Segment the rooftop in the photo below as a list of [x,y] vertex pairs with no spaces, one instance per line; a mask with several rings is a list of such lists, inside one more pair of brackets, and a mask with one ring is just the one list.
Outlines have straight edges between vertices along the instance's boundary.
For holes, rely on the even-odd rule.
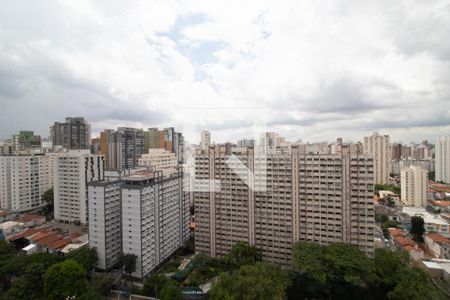
[[438,215],[434,215],[428,212],[423,208],[413,207],[403,207],[402,210],[403,213],[408,215],[412,217],[413,216],[421,216],[426,224],[449,225],[449,223],[441,217]]
[[426,235],[426,236],[431,239],[435,242],[441,244],[450,244],[450,239],[449,239],[438,233],[430,233]]
[[432,201],[433,206],[434,205],[443,207],[450,206],[450,201]]
[[19,239],[28,237],[33,235],[39,232],[39,229],[33,228],[29,228],[13,236],[8,240],[13,241],[14,241]]
[[39,215],[34,215],[30,214],[28,215],[24,215],[15,219],[16,222],[20,222],[25,223],[30,222],[35,220],[44,218],[45,220],[45,216]]

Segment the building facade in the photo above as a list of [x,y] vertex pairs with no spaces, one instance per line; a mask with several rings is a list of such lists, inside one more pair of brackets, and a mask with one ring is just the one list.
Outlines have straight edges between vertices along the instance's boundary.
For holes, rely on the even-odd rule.
[[12,138],[13,147],[13,151],[17,152],[18,151],[22,151],[30,149],[39,148],[41,147],[41,137],[38,135],[34,135],[34,131],[20,131],[19,134],[13,135]]
[[255,140],[253,139],[242,139],[237,141],[237,147],[240,148],[254,147],[255,145]]
[[121,205],[122,194],[121,189],[123,182],[118,178],[114,180],[97,181],[88,183],[88,198],[89,230],[89,243],[90,247],[96,248],[97,254],[97,262],[96,267],[103,270],[109,271],[118,263],[122,250]]
[[45,205],[42,201],[42,196],[44,192],[53,187],[54,173],[54,156],[50,155],[36,154],[31,154],[27,155],[22,155],[0,156],[0,207],[6,209],[19,212],[35,209]]
[[106,164],[106,168],[110,170],[123,170],[136,168],[140,157],[144,152],[145,139],[144,138],[144,133],[142,129],[133,128],[119,127],[117,131],[113,130],[106,130],[100,133],[100,148],[99,153],[105,156]]
[[200,148],[204,150],[208,149],[211,145],[211,135],[209,131],[207,130],[203,130],[201,133],[201,135]]
[[373,156],[374,166],[374,184],[389,184],[389,176],[390,148],[389,135],[379,135],[378,133],[374,133],[372,136],[364,138],[364,154]]
[[150,170],[144,168],[126,171],[120,179],[114,180],[89,183],[89,224],[90,246],[96,248],[98,253],[97,268],[108,270],[117,264],[119,256],[123,253],[128,253],[137,255],[136,271],[132,275],[138,278],[142,278],[146,276],[171,255],[189,238],[189,199],[183,189],[183,173],[177,169],[165,176],[161,170]]
[[428,172],[424,169],[419,166],[410,166],[401,170],[401,200],[406,206],[425,207],[427,204],[427,182]]
[[142,155],[138,163],[139,167],[147,167],[153,170],[163,170],[165,174],[166,171],[172,172],[172,169],[178,167],[178,162],[175,154],[165,149],[149,149],[148,153]]
[[445,137],[439,137],[436,144],[435,155],[435,170],[436,174],[435,175],[436,181],[441,181],[446,183],[450,183],[450,135]]
[[[263,156],[256,156],[253,149],[232,149],[221,145],[197,152],[195,164],[196,186],[194,197],[196,216],[196,231],[195,238],[196,252],[202,252],[216,258],[223,258],[238,241],[247,241],[250,245],[254,245],[262,251],[262,256],[265,261],[289,265],[292,245],[299,241],[306,241],[327,244],[335,242],[344,242],[356,245],[367,254],[373,255],[374,206],[373,201],[373,161],[371,157],[363,156],[361,146],[355,151],[340,150],[340,154],[307,154],[303,146],[293,146],[290,154],[279,154]],[[231,155],[236,155],[245,167],[239,167],[239,176],[230,168],[228,160]],[[265,182],[266,191],[250,188],[260,186]]]
[[73,150],[82,149],[90,149],[91,133],[91,127],[89,123],[82,117],[68,117],[64,123],[56,122],[54,124],[50,129],[52,138],[53,146],[61,146],[67,149]]
[[79,222],[86,225],[88,221],[87,208],[87,198],[88,196],[87,183],[94,181],[98,181],[103,180],[104,174],[104,157],[100,155],[92,155],[89,150],[73,150],[66,153],[58,154],[55,161],[54,199],[54,212],[55,220],[68,223]]

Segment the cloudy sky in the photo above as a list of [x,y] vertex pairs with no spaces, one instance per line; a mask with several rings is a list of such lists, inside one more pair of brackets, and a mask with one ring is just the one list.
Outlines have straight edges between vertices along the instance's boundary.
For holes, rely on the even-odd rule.
[[357,140],[374,131],[391,135],[392,140],[407,142],[428,139],[433,142],[438,135],[450,135],[450,1],[420,0],[414,1],[396,0],[362,1],[358,0],[276,1],[170,1],[99,1],[46,1],[0,0],[0,138],[5,138],[21,129],[34,130],[46,137],[51,123],[69,116],[85,116],[92,125],[94,134],[105,128],[115,128],[119,126],[153,127],[174,126],[185,133],[192,143],[198,140],[196,132],[205,128],[211,130],[214,141],[223,141],[249,137],[262,130],[277,131],[291,140],[330,141],[341,135],[346,140]]

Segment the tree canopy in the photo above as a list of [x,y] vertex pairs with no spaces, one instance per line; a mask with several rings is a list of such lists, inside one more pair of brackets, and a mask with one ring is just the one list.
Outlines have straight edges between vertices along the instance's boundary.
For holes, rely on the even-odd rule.
[[227,299],[232,300],[236,299],[257,300],[281,300],[286,298],[285,291],[290,282],[288,274],[284,271],[279,266],[260,262],[256,262],[255,264],[241,266],[238,270],[222,273],[220,274],[219,281],[215,284],[210,292],[210,299]]
[[424,222],[423,218],[419,216],[412,216],[411,219],[411,227],[410,232],[413,236],[416,241],[423,242],[423,234],[425,233]]
[[93,268],[97,261],[97,253],[95,248],[85,247],[83,247],[78,249],[72,250],[66,255],[68,259],[71,259],[77,262],[87,269]]
[[55,300],[66,299],[70,297],[80,297],[88,291],[88,282],[86,277],[87,275],[84,267],[73,260],[69,259],[63,262],[53,265],[47,270],[44,276],[44,291],[46,299]]
[[240,241],[234,245],[230,251],[229,254],[224,257],[223,262],[232,269],[236,269],[244,265],[253,264],[257,261],[260,261],[261,259],[260,251],[254,246],[250,246],[247,242]]
[[162,274],[154,274],[146,279],[144,283],[143,290],[144,294],[147,296],[153,296],[157,298],[161,290],[169,279],[164,275]]
[[132,273],[136,271],[136,267],[137,257],[135,254],[126,253],[121,255],[119,260],[121,265],[123,266],[124,272],[130,276],[131,276]]
[[160,299],[163,300],[181,300],[182,298],[182,293],[176,282],[173,280],[168,280],[164,285],[162,289],[161,288]]

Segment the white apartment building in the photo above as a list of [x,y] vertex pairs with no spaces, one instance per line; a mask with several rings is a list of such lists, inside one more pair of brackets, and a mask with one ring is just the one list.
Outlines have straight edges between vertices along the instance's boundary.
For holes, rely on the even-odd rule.
[[18,212],[30,210],[38,208],[45,204],[42,201],[42,196],[44,192],[53,187],[54,171],[54,156],[50,155],[36,154],[31,154],[27,155],[0,156],[0,207],[6,209]]
[[54,208],[55,220],[68,223],[78,221],[84,224],[88,222],[87,215],[87,198],[88,194],[87,183],[93,181],[98,181],[103,180],[104,174],[104,164],[105,166],[104,156],[98,155],[91,155],[89,150],[70,150],[70,152],[58,154],[55,161],[54,201]]
[[[238,241],[245,241],[261,250],[264,261],[289,265],[292,245],[299,241],[306,241],[327,244],[337,242],[344,242],[356,245],[367,254],[373,255],[374,245],[373,160],[361,154],[362,150],[356,146],[344,148],[342,155],[320,154],[307,154],[304,146],[292,146],[291,154],[278,154],[256,157],[252,148],[244,149],[232,149],[220,145],[205,152],[197,152],[195,173],[199,184],[203,185],[206,180],[216,179],[221,181],[210,181],[209,187],[216,188],[220,185],[220,190],[194,192],[194,199],[196,215],[196,229],[195,238],[196,252],[202,252],[216,258],[223,258]],[[229,166],[227,161],[231,155],[237,156],[248,170],[242,170],[241,176],[247,172],[246,180],[252,186],[259,186],[265,179],[266,191],[254,191]],[[198,191],[205,186],[199,186]]]
[[88,183],[89,242],[90,247],[96,248],[98,260],[96,266],[97,268],[108,271],[118,263],[122,250],[121,210],[121,187],[123,183],[118,177],[116,180],[108,181],[97,181]]
[[122,251],[126,253],[136,254],[137,258],[136,270],[132,275],[138,278],[143,278],[177,250],[189,237],[189,200],[183,190],[183,173],[178,171],[166,178],[161,171],[141,171],[122,178]]
[[211,135],[209,131],[205,130],[201,132],[201,136],[200,149],[206,150],[210,145],[211,147]]
[[446,183],[450,183],[450,135],[445,137],[439,137],[436,144],[435,155],[435,175],[436,181],[441,181]]
[[107,180],[88,183],[89,197],[89,245],[97,249],[98,257],[97,268],[109,271],[117,263],[121,253],[131,253],[137,255],[137,268],[133,276],[143,278],[177,250],[190,237],[189,226],[189,198],[183,190],[183,174],[177,169],[172,169],[172,173],[164,175],[163,170],[151,170],[144,168],[124,171],[116,178],[111,177]]
[[375,171],[374,182],[376,184],[389,184],[389,173],[390,151],[390,141],[389,135],[380,135],[375,132],[372,136],[364,138],[364,154],[373,156],[374,166],[374,173]]
[[410,166],[401,170],[401,200],[404,204],[408,206],[421,207],[425,207],[427,204],[427,178],[428,174],[427,170],[423,169],[419,166]]

